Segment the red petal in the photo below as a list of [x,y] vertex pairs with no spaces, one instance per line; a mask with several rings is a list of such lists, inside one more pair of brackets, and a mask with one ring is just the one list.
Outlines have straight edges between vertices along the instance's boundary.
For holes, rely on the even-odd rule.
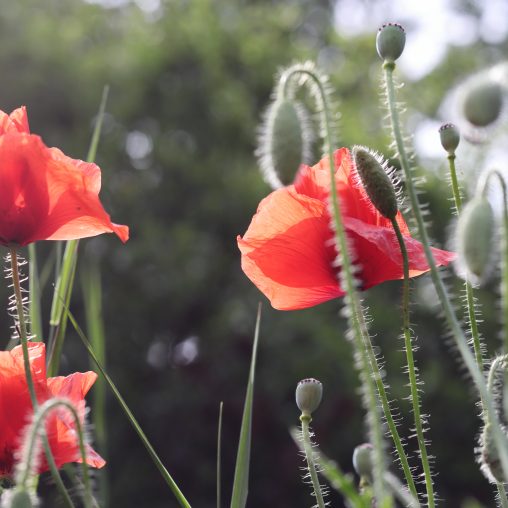
[[60,150],[46,148],[38,136],[10,133],[0,137],[0,188],[2,188],[2,199],[0,203],[0,243],[25,245],[38,240],[67,240],[88,237],[107,232],[115,232],[124,243],[129,235],[127,227],[114,224],[101,205],[98,195],[100,188],[100,170],[96,165],[74,160],[64,155]]
[[30,133],[28,120],[25,105],[13,111],[10,115],[8,115],[2,111],[0,111],[0,135],[7,133],[7,132]]
[[323,202],[296,193],[294,187],[290,186],[276,191],[262,201],[243,239],[239,237],[238,244],[242,254],[242,269],[254,283],[270,300],[274,308],[286,310],[309,307],[341,295],[332,265],[334,254],[333,247],[325,248],[331,237],[326,207]]

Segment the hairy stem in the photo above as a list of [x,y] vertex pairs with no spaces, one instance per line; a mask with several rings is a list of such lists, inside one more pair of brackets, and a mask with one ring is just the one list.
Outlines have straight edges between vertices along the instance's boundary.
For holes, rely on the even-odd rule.
[[404,275],[403,284],[402,312],[403,318],[403,330],[408,371],[415,428],[425,480],[427,496],[427,501],[429,508],[433,508],[435,505],[432,476],[425,442],[420,405],[417,377],[413,354],[413,347],[410,326],[409,303],[409,262],[408,255],[404,239],[399,226],[395,219],[392,219],[392,224],[398,240],[403,262],[403,271]]
[[[39,405],[37,398],[33,379],[30,364],[28,345],[28,335],[20,280],[17,253],[16,248],[10,248],[9,252],[11,264],[12,278],[17,311],[20,340],[22,348],[25,375],[33,409],[36,411]],[[49,468],[58,490],[68,508],[74,508],[74,505],[64,485],[53,457],[46,434],[44,432],[42,439],[44,449]]]
[[505,476],[508,477],[508,443],[499,423],[498,417],[495,413],[492,398],[487,390],[484,375],[479,369],[475,359],[468,345],[467,340],[460,326],[445,288],[438,271],[431,249],[430,244],[412,176],[408,158],[403,141],[398,113],[396,106],[395,87],[393,81],[393,72],[396,65],[392,62],[385,62],[383,66],[384,71],[388,104],[392,128],[400,161],[404,174],[411,205],[416,221],[419,234],[429,266],[431,277],[447,322],[458,349],[469,372],[485,404],[485,418],[492,421],[494,439],[499,450],[502,465]]

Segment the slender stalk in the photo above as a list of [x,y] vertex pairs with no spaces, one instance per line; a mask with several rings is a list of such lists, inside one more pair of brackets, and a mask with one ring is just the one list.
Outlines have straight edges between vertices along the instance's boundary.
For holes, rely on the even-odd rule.
[[[354,343],[360,359],[360,369],[365,392],[369,418],[370,439],[374,448],[374,492],[380,506],[393,506],[393,498],[387,490],[383,480],[383,475],[386,468],[383,445],[384,440],[383,426],[378,406],[378,399],[373,378],[378,385],[384,383],[374,355],[369,355],[369,351],[372,347],[361,303],[357,293],[352,264],[349,252],[349,247],[341,215],[335,178],[335,167],[333,149],[331,142],[332,134],[330,111],[326,93],[322,83],[318,76],[309,69],[294,67],[291,73],[287,73],[283,78],[282,88],[287,94],[290,78],[297,74],[306,75],[316,86],[321,104],[322,125],[325,136],[325,143],[329,160],[331,196],[331,213],[341,264],[342,285],[346,293],[346,303],[350,308],[349,320]],[[383,402],[383,408],[390,405],[386,399],[386,406]]]
[[302,428],[302,441],[310,476],[316,499],[318,508],[325,508],[325,504],[316,469],[310,434],[310,430],[309,426],[312,419],[310,415],[302,414],[300,417]]
[[403,320],[403,330],[408,371],[415,428],[424,475],[427,495],[427,501],[429,508],[433,508],[435,505],[432,476],[425,442],[420,405],[416,370],[414,361],[412,340],[410,327],[409,304],[409,260],[406,245],[399,226],[396,220],[392,219],[392,224],[397,237],[403,262],[403,271],[404,275],[403,284],[402,312]]
[[[92,508],[94,504],[91,489],[88,467],[86,461],[86,452],[82,425],[76,408],[67,400],[54,398],[56,399],[50,399],[40,406],[37,411],[29,433],[29,441],[26,459],[28,464],[32,461],[36,448],[37,440],[44,428],[45,421],[49,413],[60,406],[65,407],[72,415],[76,426],[78,437],[78,441],[82,463],[82,467],[84,491],[84,500],[85,508]],[[30,474],[30,468],[26,467],[19,482],[26,488],[27,486]]]
[[508,508],[508,499],[506,490],[504,484],[500,483],[497,483],[498,494],[500,506],[503,508]]
[[[483,371],[484,365],[477,319],[476,314],[476,307],[474,297],[473,288],[469,280],[466,278],[465,283],[467,307],[473,346],[475,356],[478,367],[482,373]],[[448,157],[450,176],[455,207],[458,215],[461,213],[462,207],[462,200],[455,165],[455,155],[451,153]]]
[[170,488],[182,508],[192,508],[165,467],[131,411],[110,377],[105,370],[94,351],[89,341],[80,327],[72,314],[67,307],[64,307],[68,318],[73,326],[76,332],[102,375],[106,381],[127,417],[129,421],[145,447],[149,455],[159,472]]
[[384,70],[388,103],[392,129],[405,179],[411,205],[416,221],[419,234],[429,266],[431,277],[447,322],[458,349],[469,372],[485,404],[484,408],[486,417],[492,419],[492,424],[494,439],[499,450],[502,466],[506,477],[508,477],[508,443],[499,423],[498,417],[495,413],[492,398],[487,390],[484,375],[479,369],[475,359],[468,345],[467,340],[460,326],[443,283],[439,275],[431,249],[416,191],[412,178],[408,157],[404,146],[396,104],[395,89],[393,81],[393,71],[396,65],[391,62],[385,62],[383,66]]
[[[22,295],[17,256],[17,252],[15,248],[9,248],[9,252],[11,264],[12,278],[15,298],[17,311],[20,340],[22,348],[25,373],[28,388],[33,409],[36,411],[39,405],[38,403],[30,365],[28,345],[28,336]],[[64,485],[53,457],[46,434],[44,432],[42,439],[45,453],[49,468],[58,490],[68,508],[74,508],[74,505]]]

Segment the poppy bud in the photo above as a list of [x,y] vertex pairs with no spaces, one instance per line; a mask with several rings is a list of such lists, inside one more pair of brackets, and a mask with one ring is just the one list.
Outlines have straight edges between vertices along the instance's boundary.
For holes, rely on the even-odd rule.
[[394,219],[398,211],[397,197],[390,177],[388,176],[387,165],[379,155],[362,146],[355,146],[352,150],[353,160],[365,190],[375,208],[385,217],[389,219]]
[[353,454],[353,465],[355,470],[360,477],[364,479],[370,483],[372,483],[373,459],[373,446],[369,443],[365,443],[356,447]]
[[296,389],[296,402],[298,407],[302,413],[302,415],[309,416],[318,408],[322,398],[322,383],[314,378],[308,378],[299,382]]
[[32,502],[32,499],[26,490],[17,487],[11,490],[5,491],[2,497],[2,508],[33,508],[37,505]]
[[478,127],[484,127],[494,122],[498,117],[501,111],[503,100],[501,87],[498,83],[491,81],[484,80],[470,85],[464,98],[463,107],[463,111],[466,118],[470,123]]
[[493,211],[489,201],[484,196],[480,195],[475,197],[465,206],[458,219],[456,229],[456,240],[459,262],[462,263],[467,272],[479,281],[484,280],[488,274],[492,264],[491,259],[493,251],[493,239],[495,236],[495,220]]
[[256,152],[262,172],[267,182],[275,189],[291,183],[300,165],[309,161],[313,136],[308,114],[304,107],[296,101],[278,97],[267,109],[260,131],[258,148]]
[[458,128],[454,124],[450,123],[446,123],[440,127],[439,132],[441,143],[443,147],[448,153],[450,155],[454,155],[460,141],[460,133]]
[[378,31],[376,41],[376,46],[379,56],[386,62],[395,62],[401,55],[404,49],[406,37],[404,29],[400,24],[394,23],[385,23]]
[[480,445],[479,452],[480,450],[479,460],[483,474],[492,483],[505,483],[506,481],[504,475],[502,466],[497,448],[493,438],[490,424],[486,424],[480,438]]

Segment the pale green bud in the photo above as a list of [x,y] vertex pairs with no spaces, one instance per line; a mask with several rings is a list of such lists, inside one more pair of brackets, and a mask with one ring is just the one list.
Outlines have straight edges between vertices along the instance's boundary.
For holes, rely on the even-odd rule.
[[366,480],[370,483],[372,483],[373,459],[373,446],[369,443],[365,443],[356,447],[353,454],[353,464],[354,468],[357,473],[361,478]]
[[503,99],[501,86],[498,83],[491,81],[484,80],[470,85],[464,98],[463,107],[464,114],[467,120],[472,124],[478,127],[484,127],[494,122],[499,116],[501,112],[503,103]]
[[458,128],[454,124],[450,123],[446,123],[440,127],[439,132],[441,143],[443,147],[448,153],[450,155],[454,155],[460,141],[460,133]]
[[386,23],[378,31],[376,41],[376,46],[379,56],[386,62],[395,62],[401,55],[405,46],[406,35],[404,29],[400,24],[394,23]]
[[323,390],[321,382],[313,378],[308,378],[299,382],[296,389],[296,402],[298,407],[302,413],[302,415],[309,416],[317,409],[320,404],[322,397],[322,392]]
[[487,198],[482,195],[478,195],[468,202],[462,211],[457,222],[456,231],[456,244],[458,255],[458,260],[463,266],[468,274],[478,281],[483,281],[488,275],[492,267],[492,256],[495,249],[493,243],[493,238],[495,238],[495,217],[490,203]]

